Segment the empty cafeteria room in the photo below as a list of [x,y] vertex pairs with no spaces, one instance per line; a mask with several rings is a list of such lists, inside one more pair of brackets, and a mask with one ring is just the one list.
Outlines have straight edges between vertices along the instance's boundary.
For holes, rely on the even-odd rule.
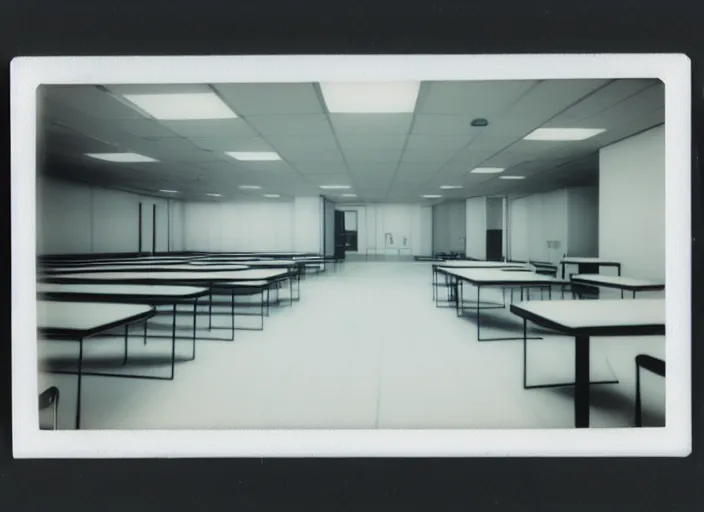
[[38,89],[37,203],[39,418],[42,429],[468,429],[657,427],[665,425],[665,127],[663,82],[647,79],[579,79],[393,83],[319,83],[151,85],[46,85]]

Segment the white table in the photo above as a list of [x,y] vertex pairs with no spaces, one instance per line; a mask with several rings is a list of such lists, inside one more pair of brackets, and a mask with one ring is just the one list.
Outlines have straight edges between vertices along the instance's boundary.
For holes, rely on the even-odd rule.
[[[437,287],[441,286],[437,281],[438,268],[443,268],[452,269],[456,268],[477,269],[491,269],[514,268],[529,268],[526,264],[511,263],[492,261],[464,260],[446,260],[433,263],[432,268],[433,294],[433,300],[436,300]],[[447,279],[444,286],[448,286]]]
[[523,297],[523,288],[547,287],[550,292],[552,286],[565,286],[568,281],[522,269],[509,268],[505,269],[452,269],[439,267],[438,272],[449,276],[454,279],[455,295],[455,300],[457,316],[461,316],[463,309],[463,301],[462,297],[463,283],[469,283],[477,289],[476,310],[477,341],[504,341],[522,339],[514,337],[486,338],[481,338],[481,316],[480,311],[486,309],[504,309],[507,304],[482,304],[480,295],[482,287],[487,288],[519,288]]
[[[193,316],[192,355],[191,360],[195,359],[196,351],[196,316],[198,300],[210,293],[209,288],[201,287],[137,284],[67,284],[38,282],[37,287],[37,294],[46,300],[65,301],[107,302],[114,303],[161,305],[168,305],[173,307],[173,323],[176,324],[177,304],[193,304]],[[147,344],[147,322],[144,321],[144,344]],[[232,332],[232,337],[230,341],[234,340],[234,313],[233,311]],[[125,360],[127,357],[127,346],[125,342]],[[173,370],[174,361],[172,361],[172,374]]]
[[621,289],[621,299],[624,291],[632,291],[632,297],[635,298],[638,291],[661,291],[665,289],[665,284],[622,276],[611,276],[596,274],[577,274],[571,276],[571,281],[576,284]]
[[[39,334],[51,339],[75,340],[79,342],[79,348],[77,380],[77,401],[75,425],[80,430],[81,395],[83,356],[83,345],[85,339],[115,328],[145,321],[154,316],[156,312],[153,306],[143,305],[112,303],[71,302],[62,302],[38,300],[37,305],[37,325]],[[172,361],[175,357],[175,345],[172,349]]]
[[[119,271],[134,272],[173,272],[202,271],[203,269],[192,263],[188,262],[184,263],[165,264],[143,263],[119,264],[69,266],[53,267],[45,269],[45,274],[63,274],[93,272],[115,272]],[[207,271],[226,271],[245,270],[251,267],[244,264],[219,264],[208,265]]]
[[665,301],[661,299],[635,299],[626,301],[617,299],[615,300],[569,301],[535,301],[511,305],[511,312],[524,319],[524,340],[527,321],[552,329],[575,338],[575,427],[580,428],[589,428],[590,362],[590,336],[630,336],[661,335],[665,334]]
[[578,274],[587,274],[598,273],[598,269],[601,267],[613,267],[617,269],[617,274],[621,276],[621,263],[617,261],[602,258],[592,257],[565,257],[560,262],[562,278],[565,278],[565,267],[568,265],[578,265]]

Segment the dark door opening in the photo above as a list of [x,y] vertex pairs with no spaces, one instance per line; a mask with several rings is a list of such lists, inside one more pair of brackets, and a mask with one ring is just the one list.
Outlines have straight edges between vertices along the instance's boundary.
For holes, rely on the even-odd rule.
[[344,211],[345,250],[348,252],[358,252],[358,228],[357,224],[358,216],[356,211]]
[[346,240],[345,225],[345,216],[343,211],[335,210],[335,215],[334,219],[335,223],[334,237],[335,245],[335,258],[341,260],[345,259]]

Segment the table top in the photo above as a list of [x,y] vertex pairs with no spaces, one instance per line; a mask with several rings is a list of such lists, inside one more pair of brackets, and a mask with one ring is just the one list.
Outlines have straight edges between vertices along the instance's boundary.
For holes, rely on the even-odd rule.
[[204,294],[208,292],[208,288],[201,287],[135,284],[78,284],[40,283],[37,283],[37,293],[42,294],[63,294],[113,296],[118,295],[123,296],[137,296],[154,297],[158,296],[167,297],[192,297]]
[[154,307],[149,305],[124,304],[120,303],[68,302],[39,300],[37,304],[37,326],[39,330],[51,334],[85,336],[93,334],[116,327],[125,323],[152,316],[155,312]]
[[665,289],[665,284],[622,276],[616,276],[596,274],[577,274],[571,276],[571,280],[591,283],[601,285],[627,289]]
[[664,299],[621,299],[609,300],[599,299],[597,300],[555,300],[522,302],[511,306],[511,312],[538,324],[570,334],[613,336],[628,334],[633,335],[664,334],[666,312]]
[[453,268],[475,268],[479,269],[484,268],[524,268],[528,266],[526,264],[489,261],[463,260],[444,260],[437,265],[438,267]]
[[616,261],[602,258],[594,257],[566,257],[561,260],[561,264],[578,264],[582,263],[589,264],[612,265],[618,265],[621,263]]
[[443,271],[448,274],[453,275],[460,279],[476,284],[491,285],[519,285],[542,284],[567,284],[569,281],[529,271],[514,271],[499,268],[493,269],[454,269],[444,268]]
[[230,271],[209,271],[205,269],[200,270],[183,272],[171,271],[91,272],[45,276],[43,281],[50,282],[83,282],[90,281],[141,282],[159,281],[174,282],[186,282],[191,281],[195,282],[238,281],[265,280],[280,277],[288,273],[288,271],[279,269],[253,269]]
[[293,266],[297,264],[297,261],[285,259],[277,260],[271,259],[267,260],[247,259],[240,260],[231,260],[238,262],[235,264],[223,264],[222,261],[200,260],[189,262],[189,265],[196,266],[207,267],[209,271],[220,267],[232,269],[234,267],[265,267],[269,266],[273,267],[280,266]]
[[[128,272],[161,271],[175,272],[176,271],[199,271],[203,270],[191,263],[169,264],[135,263],[124,265],[108,265],[69,267],[53,267],[45,270],[49,273],[73,273],[94,272],[98,271],[103,272],[124,271]],[[208,271],[227,271],[242,270],[250,268],[250,265],[240,264],[230,264],[214,263],[207,266]]]

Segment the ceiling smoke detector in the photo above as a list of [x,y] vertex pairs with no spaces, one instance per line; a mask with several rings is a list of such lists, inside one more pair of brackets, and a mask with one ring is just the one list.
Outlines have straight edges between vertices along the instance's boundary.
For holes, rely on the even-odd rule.
[[471,126],[476,127],[484,127],[488,126],[489,123],[487,119],[483,118],[476,118],[471,121]]

